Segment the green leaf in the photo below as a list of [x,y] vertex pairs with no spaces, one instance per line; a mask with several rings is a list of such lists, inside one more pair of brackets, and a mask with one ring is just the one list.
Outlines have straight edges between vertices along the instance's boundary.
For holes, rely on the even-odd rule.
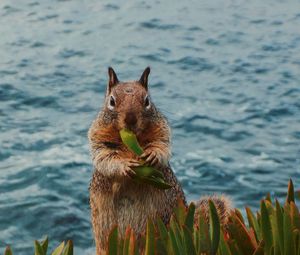
[[241,212],[240,213],[240,209],[239,211],[236,207],[234,211],[235,213],[235,215],[239,218],[241,222],[245,225],[245,222]]
[[220,239],[219,250],[221,254],[222,255],[231,255],[230,249],[227,243],[224,238],[224,231],[221,229]]
[[293,234],[293,245],[292,245],[294,249],[293,252],[293,254],[297,255],[298,252],[300,252],[299,249],[300,249],[299,245],[300,247],[300,233],[299,229],[294,229]]
[[270,192],[268,192],[266,196],[265,200],[270,202],[271,204],[272,202]]
[[62,255],[73,255],[73,242],[70,240],[68,240],[63,252]]
[[168,231],[165,225],[160,217],[158,219],[157,217],[156,225],[160,234],[161,240],[162,238],[165,242],[167,241],[169,236],[168,235]]
[[200,252],[200,240],[199,233],[198,229],[195,229],[193,234],[194,236],[194,241],[196,253],[199,254]]
[[237,244],[236,240],[232,239],[229,239],[228,242],[227,242],[231,252],[231,254],[236,255],[244,255],[244,253],[242,253]]
[[[163,178],[164,178],[163,174],[159,171],[150,166],[142,166],[146,162],[142,161],[141,162],[142,165],[132,169],[135,171],[135,175],[133,174],[132,178],[137,182],[139,182],[146,183],[155,187],[159,189],[169,189],[173,187],[173,186],[165,182]],[[122,141],[127,147],[130,150],[134,153],[139,156],[142,155],[143,151],[142,147],[139,144],[136,136],[133,132],[125,128],[119,131],[120,135]]]
[[155,253],[155,238],[154,227],[152,221],[149,219],[147,223],[146,234],[146,240],[145,255],[154,255]]
[[261,203],[261,221],[262,237],[265,242],[265,250],[266,254],[270,254],[271,253],[271,249],[273,242],[271,225],[268,211],[264,200],[262,200]]
[[42,248],[44,252],[44,254],[47,254],[48,244],[48,237],[46,237],[41,243]]
[[149,177],[153,175],[154,177],[163,178],[165,178],[164,177],[161,171],[157,170],[154,168],[150,166],[136,166],[138,167],[134,167],[133,169],[138,177],[143,178],[145,177]]
[[183,233],[181,233],[181,230],[178,224],[175,220],[171,220],[170,225],[170,227],[173,231],[176,241],[177,244],[180,251],[183,251],[184,250]]
[[118,252],[117,253],[122,255],[123,252],[124,240],[123,238],[118,238],[118,249],[117,247]]
[[116,225],[111,231],[108,238],[108,255],[118,255],[118,229]]
[[131,231],[130,239],[129,243],[128,252],[129,255],[134,255],[138,252],[138,248],[137,250],[136,246],[134,232],[135,231]]
[[205,216],[200,210],[198,218],[199,234],[199,245],[200,253],[209,254],[209,253],[211,250],[211,241],[209,231],[208,221],[206,223]]
[[246,207],[246,211],[249,225],[254,231],[255,236],[257,241],[261,240],[261,233],[260,228],[258,222],[256,218],[249,207]]
[[167,254],[169,250],[170,253],[170,243],[168,231],[165,225],[159,216],[156,221],[157,232],[159,233],[159,237],[160,245],[164,247],[163,248],[164,250],[162,254]]
[[11,246],[7,246],[5,250],[4,255],[13,255],[12,251],[10,247]]
[[280,252],[282,254],[284,254],[284,236],[283,219],[283,215],[282,208],[279,203],[277,199],[275,200],[276,210],[276,214],[277,232],[278,237]]
[[293,227],[300,230],[300,218],[299,211],[297,207],[294,202],[291,201],[290,204],[290,209],[292,224]]
[[63,241],[52,253],[52,255],[61,255],[64,248],[65,244]]
[[185,221],[184,223],[187,228],[188,228],[190,232],[193,232],[194,222],[195,206],[195,204],[194,203],[190,203],[186,216]]
[[220,238],[220,221],[219,219],[217,210],[214,204],[210,199],[209,202],[209,209],[210,227],[211,246],[211,254],[216,254],[216,253],[218,249]]
[[284,255],[291,255],[292,253],[292,244],[293,246],[292,239],[292,227],[290,213],[290,207],[288,203],[286,203],[284,207],[283,220],[284,239]]
[[171,245],[173,253],[171,254],[178,255],[182,255],[179,250],[178,245],[176,240],[175,235],[172,229],[169,230],[169,236],[171,241],[172,247]]
[[42,247],[41,246],[37,240],[35,240],[34,244],[35,242],[35,255],[45,255],[45,254]]
[[131,151],[139,156],[142,155],[143,151],[143,150],[140,146],[138,142],[135,134],[131,131],[127,129],[124,129],[120,130],[120,136],[122,141]]
[[295,202],[294,193],[294,186],[292,181],[290,178],[288,186],[288,191],[286,201],[286,203]]
[[187,226],[184,225],[183,227],[184,239],[185,248],[186,254],[191,255],[196,255],[196,251],[194,245],[192,237],[192,234],[190,230]]
[[129,226],[126,230],[125,235],[123,247],[121,254],[126,255],[128,255],[129,249],[129,245],[131,234],[131,230]]
[[264,255],[264,247],[265,243],[264,240],[261,240],[261,241],[253,254],[254,255]]
[[141,181],[148,184],[160,189],[169,189],[173,187],[173,186],[167,183],[161,178],[156,177],[152,175],[153,176],[148,177],[144,177],[139,179]]
[[253,239],[245,226],[240,219],[236,214],[232,214],[229,219],[228,226],[228,231],[231,237],[236,241],[235,245],[237,245],[237,246],[242,253],[240,254],[251,255],[252,255],[256,247],[256,243],[253,242]]
[[174,212],[175,218],[178,223],[178,224],[183,225],[185,223],[186,213],[186,208],[182,200],[180,200],[179,199],[178,204],[176,208],[174,208]]

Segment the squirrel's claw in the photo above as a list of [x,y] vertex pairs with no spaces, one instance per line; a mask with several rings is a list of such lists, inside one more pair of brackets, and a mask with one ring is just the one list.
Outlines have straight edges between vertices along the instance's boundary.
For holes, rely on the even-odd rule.
[[138,160],[130,159],[126,161],[125,164],[124,169],[123,167],[122,174],[123,176],[127,176],[131,177],[136,174],[133,170],[132,168],[135,167],[140,166],[140,162]]
[[148,150],[145,150],[145,151],[141,156],[142,159],[144,159],[146,163],[152,166],[156,166],[162,163],[162,161],[160,156],[156,151],[150,150],[152,151]]

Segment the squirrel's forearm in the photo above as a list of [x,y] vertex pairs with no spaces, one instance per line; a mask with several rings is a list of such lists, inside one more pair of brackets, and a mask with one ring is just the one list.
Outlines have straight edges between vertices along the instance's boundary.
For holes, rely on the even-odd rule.
[[99,148],[93,152],[93,164],[96,170],[97,171],[101,172],[104,176],[111,177],[117,177],[121,176],[122,167],[124,167],[122,163],[122,161],[116,152],[108,149],[103,148]]

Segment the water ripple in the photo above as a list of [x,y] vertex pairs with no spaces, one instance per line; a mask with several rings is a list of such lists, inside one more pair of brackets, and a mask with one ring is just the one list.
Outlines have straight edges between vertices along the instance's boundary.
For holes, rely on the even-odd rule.
[[300,88],[299,62],[300,42],[299,30],[300,24],[299,4],[288,5],[268,0],[259,2],[249,1],[242,5],[229,3],[231,8],[227,8],[213,1],[189,4],[183,1],[172,2],[172,8],[167,1],[105,3],[93,0],[84,4],[79,1],[55,1],[55,7],[47,1],[19,1],[17,6],[5,0],[0,7],[1,26],[0,55],[0,232],[0,250],[4,250],[5,244],[13,244],[15,254],[26,255],[32,253],[32,241],[47,234],[51,238],[50,250],[61,241],[70,238],[74,240],[77,254],[95,254],[90,219],[88,186],[92,173],[92,167],[86,134],[90,124],[102,106],[107,84],[107,67],[113,65],[121,80],[136,79],[148,64],[152,69],[149,82],[152,99],[168,118],[173,132],[173,143],[171,164],[183,186],[189,200],[196,200],[202,194],[225,193],[232,197],[236,206],[241,208],[248,205],[256,209],[260,206],[258,201],[268,192],[283,201],[288,179],[293,178],[296,188],[300,180],[299,158]]

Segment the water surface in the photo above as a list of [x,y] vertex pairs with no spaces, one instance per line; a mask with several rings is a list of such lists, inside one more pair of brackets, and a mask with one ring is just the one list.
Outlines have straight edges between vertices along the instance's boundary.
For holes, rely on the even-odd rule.
[[150,86],[153,100],[168,118],[173,130],[173,155],[171,163],[190,201],[208,193],[224,193],[231,196],[239,209],[249,204],[255,210],[259,205],[259,200],[268,192],[282,200],[285,194],[288,179],[292,177],[298,188],[300,177],[300,32],[300,4],[295,2],[265,1],[158,1],[44,1],[24,0],[17,3],[5,0],[0,2],[0,226],[0,251],[8,244],[12,244],[16,254],[32,254],[33,240],[48,234],[52,247],[64,239],[72,238],[76,246],[76,254],[91,254],[94,248],[89,214],[88,189],[92,169],[86,134],[90,124],[102,104],[107,78],[107,67],[112,65],[118,73],[121,80],[137,79],[147,65],[151,66]]

